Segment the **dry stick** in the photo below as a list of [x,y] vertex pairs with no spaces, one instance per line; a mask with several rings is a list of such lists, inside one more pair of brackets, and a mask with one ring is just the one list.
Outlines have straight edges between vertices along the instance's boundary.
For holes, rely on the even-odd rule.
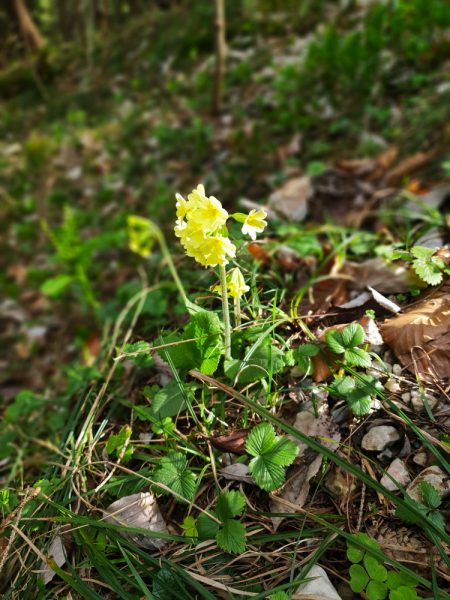
[[215,47],[216,55],[215,72],[214,85],[213,108],[213,112],[217,117],[220,113],[222,108],[222,92],[225,69],[225,56],[226,52],[225,31],[225,21],[224,0],[214,0],[214,5]]
[[[15,529],[13,525],[13,530],[12,532],[6,548],[1,559],[0,564],[0,574],[2,570],[8,556],[8,554],[14,541],[16,534]],[[29,492],[29,489],[27,489],[25,497],[18,507],[17,516],[17,526],[20,520],[23,509],[27,501],[28,496]],[[41,488],[37,488],[33,496],[35,496]],[[14,519],[10,519],[11,522]]]
[[[366,489],[366,485],[367,484],[363,483],[361,493],[361,499],[359,512],[357,526],[356,528],[359,533],[361,527],[364,508],[365,500]],[[366,472],[366,467],[363,461],[361,464],[361,468],[363,472]]]

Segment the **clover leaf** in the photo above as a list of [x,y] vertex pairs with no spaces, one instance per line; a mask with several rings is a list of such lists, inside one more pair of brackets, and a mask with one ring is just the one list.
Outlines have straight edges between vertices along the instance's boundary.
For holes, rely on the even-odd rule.
[[355,564],[350,567],[349,573],[351,578],[350,583],[350,587],[355,593],[359,593],[363,591],[366,587],[369,581],[369,577],[367,573],[361,565]]

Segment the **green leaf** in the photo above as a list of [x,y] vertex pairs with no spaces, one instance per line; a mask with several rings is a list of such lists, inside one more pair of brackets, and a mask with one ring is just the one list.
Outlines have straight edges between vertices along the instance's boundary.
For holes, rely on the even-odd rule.
[[373,580],[369,582],[369,583],[366,589],[366,594],[369,600],[384,600],[387,596],[388,590],[386,584],[383,582]]
[[[200,513],[197,519],[197,527],[199,539],[202,540],[214,539],[219,529],[219,525],[216,521],[212,519],[205,513]],[[212,515],[217,518],[217,516],[214,511],[207,511]]]
[[[348,549],[347,552],[347,556],[350,561],[354,563],[360,562],[363,558],[366,552],[365,548],[360,548],[360,546],[355,542],[348,539],[346,541]],[[355,540],[358,540],[378,551],[380,547],[378,543],[367,535],[368,534],[360,533],[358,535],[354,535]]]
[[369,577],[366,571],[362,566],[357,564],[353,564],[349,569],[349,573],[351,578],[350,582],[350,586],[353,592],[358,593],[362,592],[366,587],[369,581]]
[[[413,524],[417,522],[417,517],[413,512],[409,511],[407,507],[403,506],[397,506],[395,513],[396,517],[408,523],[412,523]],[[428,513],[429,509],[422,504],[408,497],[405,497],[405,501],[409,505],[414,506],[415,510],[419,510],[425,517]]]
[[337,331],[333,330],[326,333],[325,336],[326,342],[330,349],[334,352],[338,354],[343,354],[346,349],[343,339],[342,334]]
[[19,504],[19,499],[15,493],[5,489],[6,490],[0,490],[0,513],[3,514],[5,513],[8,514]]
[[119,437],[116,435],[111,435],[106,444],[105,449],[108,454],[111,454],[117,447],[120,443]]
[[361,325],[356,323],[352,323],[346,327],[342,332],[342,340],[346,348],[353,348],[363,343],[364,339],[364,331]]
[[289,367],[294,367],[297,361],[296,351],[294,350],[289,350],[287,351],[286,351],[283,357],[284,366]]
[[181,528],[185,529],[186,531],[185,537],[194,539],[198,538],[198,532],[196,526],[195,519],[191,516],[187,516],[184,521],[182,525],[181,523]]
[[405,586],[400,586],[389,594],[389,600],[415,600],[418,598],[417,594],[415,590]]
[[270,597],[270,600],[289,600],[288,596],[287,595],[284,591],[278,591]]
[[244,223],[248,217],[249,216],[243,213],[235,213],[228,216],[235,219],[237,222]]
[[442,500],[437,490],[427,481],[424,481],[419,484],[419,489],[423,496],[424,502],[425,505],[432,509],[439,507],[442,502]]
[[364,558],[364,565],[369,575],[373,580],[382,582],[386,580],[387,576],[387,571],[383,564],[380,564],[380,561],[376,558],[367,554],[366,554]]
[[[269,346],[259,348],[254,352],[241,372],[243,361],[230,359],[225,362],[225,373],[230,380],[233,380],[239,372],[238,383],[248,383],[268,377],[270,367],[269,354]],[[271,346],[272,373],[279,373],[284,367],[283,352],[275,346]]]
[[249,472],[257,484],[263,489],[267,491],[272,491],[282,485],[285,479],[285,475],[283,467],[290,465],[294,460],[298,453],[298,448],[296,444],[284,437],[277,437],[271,425],[267,423],[262,423],[251,430],[246,443],[246,449],[248,453],[254,457],[249,464]]
[[242,511],[246,504],[245,497],[243,493],[236,491],[225,491],[218,495],[216,506],[216,512],[218,517],[221,521],[238,516]]
[[436,251],[435,249],[422,247],[418,246],[415,246],[411,248],[411,252],[413,256],[419,259],[427,260],[431,258]]
[[[257,342],[260,339],[270,326],[270,324],[266,324],[268,325],[263,325],[251,327],[244,332],[244,338],[248,341],[253,344]],[[261,341],[260,347],[267,346],[271,344],[271,339],[269,335]]]
[[394,252],[391,257],[391,260],[404,259],[402,260],[408,261],[412,258],[408,252],[401,251],[397,251],[399,252]]
[[296,351],[299,355],[306,356],[310,357],[315,356],[319,353],[319,349],[316,345],[308,343],[307,343],[300,346],[299,347]]
[[171,417],[177,415],[180,411],[185,409],[186,405],[183,393],[179,385],[176,380],[171,380],[157,393],[152,402],[150,409],[150,415],[157,420],[161,420],[167,417]]
[[401,586],[416,587],[419,583],[411,577],[406,574],[402,572],[389,571],[387,575],[386,584],[389,590],[396,590]]
[[332,382],[328,386],[332,392],[336,392],[340,395],[346,397],[349,392],[355,388],[355,382],[353,378],[348,376],[344,376],[346,377],[341,377],[336,379]]
[[152,593],[156,600],[177,600],[184,597],[184,592],[174,575],[168,569],[162,568],[153,580],[153,584]]
[[237,554],[241,554],[245,551],[246,531],[245,526],[239,521],[231,519],[226,519],[223,523],[221,529],[217,532],[216,539],[220,548],[226,552]]
[[153,358],[150,356],[151,355],[141,351],[146,350],[150,350],[151,346],[148,342],[142,340],[132,344],[126,344],[123,351],[126,353],[136,352],[140,351],[143,353],[132,356],[128,356],[127,359],[133,362],[140,368],[147,368],[153,365]]
[[72,276],[62,274],[47,280],[41,285],[40,291],[45,295],[54,298],[59,296],[64,290],[74,279]]
[[[191,319],[184,332],[179,338],[174,335],[164,338],[164,344],[176,342],[182,342],[185,340],[194,340],[189,342],[179,343],[175,345],[167,347],[157,352],[163,360],[166,360],[165,351],[169,354],[174,364],[175,368],[186,369],[188,370],[193,369],[198,370],[206,375],[212,375],[217,368],[223,349],[223,343],[221,337],[221,325],[217,314],[200,309],[197,313],[192,314]],[[158,341],[155,346],[161,345]]]
[[349,348],[345,350],[344,357],[347,362],[349,366],[370,367],[372,361],[370,355],[365,351],[361,349],[357,348]]
[[433,523],[443,531],[444,531],[445,525],[445,520],[442,514],[437,511],[431,511],[428,516],[433,522]]
[[166,417],[159,422],[152,424],[152,430],[155,434],[159,435],[163,433],[164,435],[168,435],[175,429],[175,425],[170,417]]
[[441,283],[443,279],[443,275],[441,269],[431,260],[426,261],[419,259],[413,261],[413,266],[416,273],[421,279],[430,285],[437,285]]
[[355,383],[355,387],[346,396],[347,401],[352,412],[357,416],[362,416],[367,413],[370,408],[371,402],[371,398],[374,393],[374,389],[379,392],[383,392],[383,387],[377,379],[371,376],[365,375],[360,375]]
[[[157,483],[162,483],[188,501],[192,500],[195,490],[195,476],[187,467],[187,459],[182,453],[173,451],[162,457],[152,473],[151,479]],[[152,485],[152,489],[155,493],[168,494],[167,490]],[[184,502],[176,496],[175,499],[180,502]]]

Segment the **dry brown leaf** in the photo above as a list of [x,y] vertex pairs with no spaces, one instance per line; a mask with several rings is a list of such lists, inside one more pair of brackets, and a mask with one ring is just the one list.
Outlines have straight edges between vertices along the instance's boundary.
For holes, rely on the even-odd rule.
[[[109,506],[105,511],[112,516],[105,518],[108,523],[123,525],[140,528],[159,533],[169,533],[165,520],[163,518],[154,496],[149,492],[140,492],[140,493],[121,498]],[[163,547],[168,540],[124,531],[119,531],[120,535],[138,547],[153,550],[157,550]]]
[[386,180],[388,185],[393,186],[399,186],[403,177],[411,174],[418,170],[430,161],[436,154],[435,149],[427,152],[420,152],[402,161],[395,167],[388,172]]
[[[305,504],[309,491],[309,480],[319,471],[322,461],[322,455],[311,449],[305,444],[292,437],[288,436],[299,448],[298,458],[302,461],[301,465],[294,464],[287,470],[286,479],[287,483],[281,490],[280,497],[300,507]],[[324,446],[334,451],[338,449],[341,437],[337,423],[332,417],[322,414],[317,418],[312,414],[306,411],[300,411],[293,426],[301,432],[310,437],[325,438],[317,440]],[[294,510],[276,501],[271,501],[270,508],[272,512],[294,512]],[[272,517],[273,526],[276,531],[282,520],[282,517]]]
[[269,201],[269,205],[280,214],[295,222],[303,220],[306,216],[308,208],[307,204],[312,195],[311,179],[307,176],[293,178],[288,181],[280,188],[272,194]]
[[256,485],[249,474],[249,470],[247,465],[240,463],[235,463],[224,468],[220,469],[219,473],[227,479],[227,480],[238,481],[251,484]]
[[208,439],[213,447],[223,452],[230,452],[236,454],[242,455],[246,454],[245,445],[250,429],[243,429],[221,435],[208,438]]
[[153,366],[157,372],[157,380],[160,386],[163,387],[170,381],[173,379],[173,374],[170,365],[163,360],[155,351],[152,355],[153,361]]
[[[70,525],[66,524],[62,525],[58,525],[55,530],[55,534],[49,546],[47,554],[48,557],[52,557],[58,567],[63,566],[66,561],[66,557],[70,551],[73,544],[73,536]],[[45,585],[52,581],[56,574],[47,564],[42,561],[40,568],[41,572],[38,576],[43,579]]]
[[421,289],[427,286],[412,270],[405,268],[402,261],[389,262],[380,257],[376,257],[359,263],[347,262],[344,266],[344,272],[350,275],[354,278],[352,285],[355,289],[364,289],[370,286],[383,294],[407,292],[410,286],[415,285]]
[[101,339],[98,332],[94,331],[85,341],[82,348],[82,364],[86,366],[90,366],[94,364],[97,358],[100,351],[101,345]]
[[433,379],[433,374],[439,378],[447,378],[450,373],[450,286],[448,282],[441,290],[392,319],[381,325],[381,332],[384,340],[392,349],[401,363],[413,373],[417,370],[428,381]]

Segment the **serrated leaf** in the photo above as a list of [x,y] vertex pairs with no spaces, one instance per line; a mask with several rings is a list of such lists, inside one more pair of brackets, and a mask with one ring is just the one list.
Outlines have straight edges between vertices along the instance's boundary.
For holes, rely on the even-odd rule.
[[416,273],[421,279],[430,285],[437,285],[442,282],[443,276],[441,269],[431,260],[425,261],[421,259],[413,260],[413,266]]
[[353,378],[348,376],[343,377],[335,379],[328,387],[333,391],[337,392],[345,397],[355,386],[355,382]]
[[120,443],[119,437],[116,435],[111,435],[106,444],[105,449],[108,454],[111,454],[117,447]]
[[433,511],[429,513],[428,518],[438,527],[443,531],[445,530],[445,520],[442,514],[437,511]]
[[397,251],[399,252],[394,252],[391,257],[391,260],[404,259],[402,260],[409,261],[411,257],[409,253],[407,252],[401,251]]
[[284,366],[289,367],[291,367],[295,366],[297,359],[296,351],[294,350],[288,350],[283,356],[283,358]]
[[424,481],[419,484],[419,489],[423,496],[424,502],[425,505],[432,509],[439,507],[442,502],[442,500],[437,490],[427,481]]
[[[195,477],[193,473],[187,469],[187,461],[185,456],[181,453],[172,451],[162,458],[153,471],[151,479],[157,483],[162,483],[188,501],[191,501],[195,490]],[[152,486],[152,490],[155,493],[167,494],[167,491],[156,486]],[[175,496],[176,501],[184,502],[176,496]]]
[[152,402],[150,409],[150,415],[157,420],[161,420],[167,417],[171,417],[177,415],[180,411],[185,409],[186,405],[183,392],[176,380],[171,380],[157,393]]
[[338,354],[343,354],[346,349],[341,333],[333,330],[326,333],[325,338],[327,344],[332,351]]
[[431,258],[436,251],[435,249],[422,247],[418,246],[415,246],[411,248],[411,252],[413,256],[419,259],[422,259],[427,260]]
[[244,525],[239,521],[231,519],[226,519],[222,524],[221,529],[217,532],[216,539],[220,548],[226,552],[237,554],[242,554],[245,550],[245,544],[246,538],[245,534],[246,530]]
[[350,582],[350,586],[353,592],[358,593],[363,591],[367,585],[369,581],[369,577],[366,571],[362,566],[357,564],[353,564],[349,569],[349,573],[351,578]]
[[[244,338],[248,341],[252,343],[256,343],[260,339],[270,326],[270,324],[267,325],[251,327],[244,332]],[[271,344],[271,339],[269,335],[262,340],[259,347],[263,347]]]
[[225,491],[218,495],[216,506],[216,512],[218,517],[221,521],[238,516],[242,511],[246,504],[245,497],[243,493],[236,491]]
[[361,349],[357,348],[349,348],[345,350],[344,357],[347,362],[349,366],[370,367],[372,362],[370,355],[365,351]]
[[300,368],[307,374],[313,373],[312,372],[314,367],[310,357],[301,355],[297,353],[297,363]]
[[[200,513],[197,519],[197,529],[200,540],[214,539],[217,533],[219,528],[219,524],[205,513]],[[216,512],[212,511],[207,511],[212,515],[217,518]]]
[[306,343],[306,344],[301,345],[297,350],[298,355],[306,356],[310,357],[315,356],[319,353],[319,348],[313,344]]
[[126,344],[123,350],[126,353],[137,352],[139,351],[143,353],[132,356],[127,357],[127,359],[135,363],[137,367],[143,368],[147,368],[153,365],[153,358],[148,354],[142,351],[146,350],[150,350],[151,346],[148,342],[142,340],[131,344]]
[[352,323],[343,329],[342,334],[342,340],[346,348],[353,348],[363,343],[364,339],[364,332],[363,328],[360,324]]
[[[402,506],[397,506],[395,513],[396,517],[408,523],[417,523],[417,516],[406,507]],[[413,504],[416,510],[418,510],[425,516],[428,514],[429,510],[426,506],[407,497],[406,496],[405,501],[409,504]]]
[[383,582],[373,580],[369,582],[369,583],[366,589],[366,595],[369,600],[384,600],[387,596],[388,590],[386,584]]
[[[245,363],[245,366],[243,361],[233,359],[225,361],[225,373],[230,380],[234,379],[239,372],[238,383],[247,383],[267,378],[270,369],[269,350],[269,346],[261,348],[258,348]],[[273,374],[280,372],[284,367],[283,352],[275,346],[270,347]]]
[[284,470],[282,467],[290,465],[298,454],[298,448],[295,443],[283,437],[277,437],[271,425],[267,423],[263,423],[252,429],[247,440],[246,445],[247,452],[254,457],[249,464],[249,472],[252,476],[255,482],[263,489],[267,491],[272,491],[283,484],[285,476]]
[[167,569],[161,568],[153,580],[153,584],[152,593],[156,600],[176,600],[184,596],[183,590],[174,575]]

